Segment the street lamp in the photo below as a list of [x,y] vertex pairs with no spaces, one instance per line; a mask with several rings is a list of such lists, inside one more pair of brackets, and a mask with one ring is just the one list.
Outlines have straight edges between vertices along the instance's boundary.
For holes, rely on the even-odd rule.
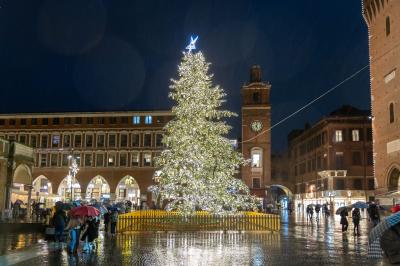
[[67,180],[70,187],[70,198],[71,202],[72,202],[74,198],[73,195],[75,180],[75,178],[79,170],[76,158],[74,156],[70,155],[69,154],[68,158],[71,163],[70,162],[69,171],[67,176]]

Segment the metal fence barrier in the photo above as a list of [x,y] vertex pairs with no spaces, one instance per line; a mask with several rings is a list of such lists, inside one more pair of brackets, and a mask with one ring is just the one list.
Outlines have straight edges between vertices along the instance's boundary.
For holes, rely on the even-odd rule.
[[117,233],[140,231],[280,231],[280,215],[252,212],[243,212],[232,215],[214,215],[204,211],[197,211],[194,215],[185,216],[181,215],[177,212],[169,212],[162,210],[144,210],[140,211],[136,211],[125,214],[119,215],[118,219],[117,228]]

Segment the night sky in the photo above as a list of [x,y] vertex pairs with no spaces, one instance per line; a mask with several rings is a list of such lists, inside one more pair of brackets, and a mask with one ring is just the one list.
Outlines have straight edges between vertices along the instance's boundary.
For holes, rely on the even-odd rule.
[[[228,94],[227,108],[240,113],[240,88],[249,78],[249,67],[254,64],[260,64],[263,70],[263,79],[271,82],[272,124],[280,120],[361,68],[368,64],[368,43],[367,28],[361,16],[361,0],[316,1],[312,0],[261,1],[238,0],[191,1],[155,0],[138,1],[128,0],[54,0],[42,1],[0,0],[0,113],[86,111],[138,110],[170,109],[172,103],[167,98],[171,78],[176,76],[178,63],[191,34],[199,34],[198,47],[212,64],[211,70],[215,75],[215,83],[221,85]],[[302,128],[306,122],[315,122],[328,113],[344,104],[350,104],[362,109],[370,109],[368,69],[304,111],[272,130],[273,151],[285,150],[287,134],[294,128]],[[240,137],[240,119],[231,121],[233,126],[232,137]]]

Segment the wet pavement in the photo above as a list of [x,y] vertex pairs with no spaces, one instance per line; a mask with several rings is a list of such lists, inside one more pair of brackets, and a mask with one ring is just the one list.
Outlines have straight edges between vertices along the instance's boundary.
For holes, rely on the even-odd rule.
[[[282,219],[282,229],[280,233],[264,233],[258,232],[248,233],[230,232],[226,233],[218,232],[194,232],[180,233],[176,232],[162,233],[136,233],[119,235],[114,239],[100,235],[96,252],[91,254],[80,254],[76,256],[69,256],[64,249],[55,243],[49,243],[39,240],[28,247],[16,251],[6,248],[7,252],[0,257],[0,265],[106,265],[217,265],[386,265],[386,260],[372,260],[367,258],[368,225],[365,218],[361,223],[361,236],[354,236],[352,232],[353,228],[350,224],[348,233],[342,234],[338,217],[326,219],[322,217],[318,223],[314,220],[310,223],[301,215],[288,215],[284,213]],[[18,246],[24,246],[21,242]],[[2,241],[0,245],[5,245]]]

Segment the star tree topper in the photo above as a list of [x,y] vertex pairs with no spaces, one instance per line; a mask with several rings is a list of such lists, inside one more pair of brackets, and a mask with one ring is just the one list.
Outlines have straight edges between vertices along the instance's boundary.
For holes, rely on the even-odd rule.
[[190,52],[195,49],[196,49],[196,46],[195,46],[197,39],[198,41],[198,36],[195,36],[194,39],[192,35],[191,38],[189,45],[187,45],[186,49]]

